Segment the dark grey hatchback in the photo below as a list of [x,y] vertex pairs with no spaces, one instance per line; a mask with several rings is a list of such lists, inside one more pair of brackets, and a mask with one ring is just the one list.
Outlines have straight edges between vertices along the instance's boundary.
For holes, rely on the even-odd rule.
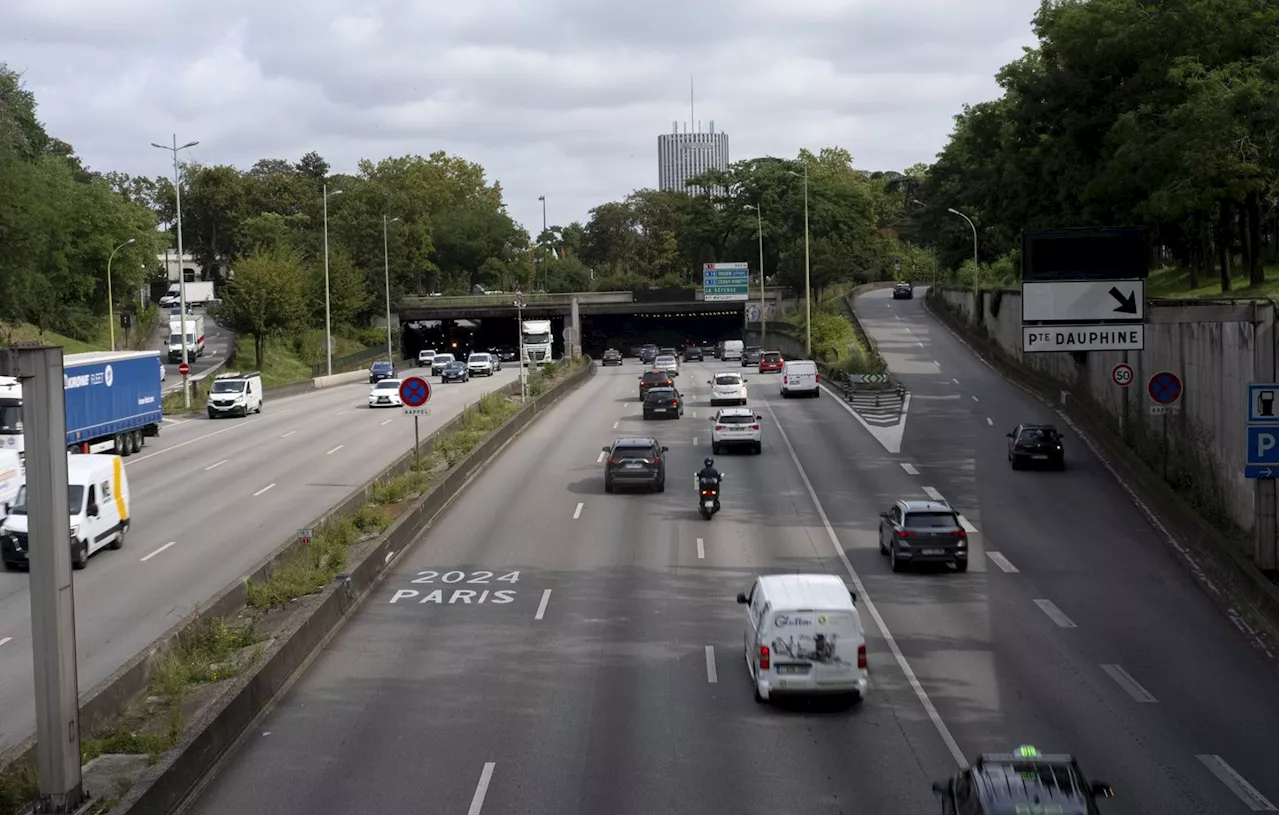
[[396,378],[396,370],[394,364],[388,361],[378,361],[373,363],[369,371],[369,383],[374,384],[384,379]]
[[605,492],[614,493],[615,486],[628,485],[643,486],[657,492],[665,492],[665,463],[663,457],[668,448],[660,445],[653,437],[622,437],[615,440],[612,445],[601,448],[606,453]]
[[960,573],[968,570],[968,545],[967,534],[956,512],[945,502],[929,500],[900,500],[889,511],[881,513],[879,529],[879,552],[889,555],[892,572],[901,572],[907,565],[922,563],[953,564]]

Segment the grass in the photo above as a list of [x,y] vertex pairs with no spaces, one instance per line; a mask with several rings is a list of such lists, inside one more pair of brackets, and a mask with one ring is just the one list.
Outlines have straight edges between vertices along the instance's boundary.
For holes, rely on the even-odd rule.
[[[107,315],[94,318],[92,327],[88,331],[84,340],[51,331],[41,332],[39,328],[29,323],[0,322],[0,347],[19,343],[41,342],[55,346],[62,346],[66,355],[73,354],[105,351],[112,347]],[[118,350],[145,348],[159,314],[158,308],[154,305],[136,315],[136,322],[128,332],[126,345],[126,333],[117,323],[115,333],[116,346]]]
[[1226,293],[1222,291],[1220,281],[1216,271],[1206,275],[1201,275],[1199,287],[1191,289],[1189,273],[1185,268],[1169,267],[1152,270],[1147,280],[1146,291],[1148,297],[1189,298],[1243,298],[1265,296],[1277,298],[1280,287],[1280,273],[1277,266],[1264,266],[1265,283],[1259,286],[1250,286],[1247,273],[1232,275],[1232,291]]

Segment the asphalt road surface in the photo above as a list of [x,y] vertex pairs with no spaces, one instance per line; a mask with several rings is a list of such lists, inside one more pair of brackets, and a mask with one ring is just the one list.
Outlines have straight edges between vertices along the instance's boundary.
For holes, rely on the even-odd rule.
[[[413,446],[413,419],[398,409],[368,409],[368,385],[361,383],[266,402],[261,415],[213,420],[201,417],[165,423],[159,437],[151,439],[141,453],[126,459],[131,495],[133,525],[123,550],[96,552],[83,571],[74,572],[80,688],[86,691],[160,636],[177,621],[243,575],[301,527],[337,503]],[[0,573],[0,738],[0,750],[27,738],[35,730],[28,574],[20,571]],[[430,403],[431,415],[420,419],[424,437],[487,392],[514,381],[517,367],[468,382],[435,386]],[[401,375],[424,373],[411,368]]]
[[[209,784],[191,811],[203,814],[392,812],[481,813],[936,813],[930,781],[953,772],[964,757],[1023,744],[1076,753],[1089,774],[1118,788],[1103,813],[1246,813],[1250,785],[1272,802],[1276,799],[1276,672],[1182,571],[1102,469],[1071,436],[1067,473],[1010,472],[1002,435],[1018,421],[1045,417],[1037,403],[981,365],[915,303],[872,297],[858,307],[882,310],[869,327],[914,390],[899,454],[892,454],[829,393],[816,400],[780,400],[774,375],[751,377],[750,393],[765,426],[764,455],[719,455],[725,478],[723,512],[707,523],[696,513],[691,475],[710,450],[706,377],[717,363],[687,365],[679,383],[689,398],[681,421],[643,422],[634,396],[636,365],[604,369],[506,449],[386,579]],[[743,612],[733,599],[755,574],[796,570],[840,573],[860,588],[873,685],[867,701],[851,710],[828,704],[756,705],[743,661]],[[900,496],[945,495],[974,527],[971,571],[891,572],[877,549],[878,513]],[[618,434],[652,433],[670,447],[665,494],[604,494],[600,448]]]
[[[205,321],[205,354],[195,359],[189,360],[190,369],[189,376],[195,378],[224,361],[234,345],[235,335],[206,316]],[[182,378],[178,371],[178,363],[169,364],[167,355],[168,343],[168,333],[166,328],[157,326],[155,340],[149,348],[160,349],[164,363],[165,377],[162,388],[165,393],[181,389]],[[166,327],[168,319],[167,310],[162,310],[161,321]],[[202,314],[203,310],[196,308],[194,314]]]

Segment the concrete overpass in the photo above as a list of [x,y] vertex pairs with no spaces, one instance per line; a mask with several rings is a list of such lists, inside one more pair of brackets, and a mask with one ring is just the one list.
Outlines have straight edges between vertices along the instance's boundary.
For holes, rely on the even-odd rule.
[[[759,291],[753,292],[750,301],[707,301],[703,299],[703,288],[609,292],[531,293],[523,294],[525,319],[571,316],[575,299],[579,314],[698,314],[737,310],[745,315],[747,306],[760,303]],[[517,295],[510,293],[466,296],[408,297],[399,302],[398,318],[401,323],[418,321],[497,318],[515,318],[517,313],[514,303]],[[771,287],[765,290],[766,309],[772,302],[774,313],[781,314],[781,303],[787,290],[781,287]]]

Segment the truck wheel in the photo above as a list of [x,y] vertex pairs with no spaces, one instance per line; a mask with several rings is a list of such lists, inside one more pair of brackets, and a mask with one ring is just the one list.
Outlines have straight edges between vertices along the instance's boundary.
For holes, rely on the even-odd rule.
[[73,549],[72,556],[72,565],[74,570],[81,570],[86,567],[89,554],[88,551],[88,540],[77,542]]
[[126,446],[124,434],[117,434],[113,439],[113,446],[115,454],[122,456],[126,455]]

